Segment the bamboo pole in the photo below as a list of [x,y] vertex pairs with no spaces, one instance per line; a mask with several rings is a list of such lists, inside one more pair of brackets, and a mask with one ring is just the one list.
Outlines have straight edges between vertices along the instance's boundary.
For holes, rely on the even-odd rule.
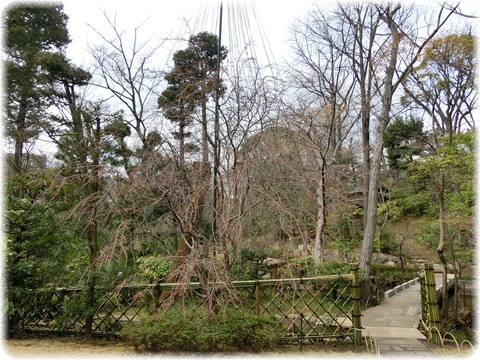
[[360,288],[359,265],[358,263],[350,263],[350,269],[352,276],[351,288],[352,290],[352,324],[354,332],[354,342],[355,346],[360,346],[362,338],[361,323],[361,309],[360,305],[361,303]]
[[428,324],[432,339],[432,343],[436,345],[441,345],[440,328],[441,325],[440,320],[439,307],[438,303],[436,287],[434,271],[433,264],[428,262],[425,266],[425,276],[426,298],[428,309],[429,320],[429,324]]
[[423,323],[428,324],[428,309],[426,293],[426,287],[425,282],[426,284],[425,277],[425,272],[423,269],[419,274],[420,284],[421,304],[421,316]]
[[[261,287],[276,285],[280,284],[287,284],[291,285],[302,282],[320,282],[331,281],[352,280],[352,274],[340,274],[338,275],[328,275],[316,277],[299,278],[279,279],[251,280],[246,280],[232,281],[231,284],[234,287],[246,287],[255,286],[257,283]],[[181,287],[185,287],[195,289],[200,289],[201,287],[200,282],[192,282],[188,283],[161,283],[159,287],[163,290],[170,290],[175,289]],[[218,286],[228,286],[225,282],[219,282],[214,283]]]
[[[287,284],[291,285],[301,282],[299,281],[308,282],[320,282],[331,281],[352,280],[352,274],[347,274],[327,275],[315,277],[294,278],[282,279],[249,280],[237,280],[230,283],[233,287],[248,287],[255,286],[256,282],[261,287],[283,284]],[[166,283],[154,284],[139,284],[127,285],[122,288],[133,290],[143,290],[147,288],[154,289],[158,287],[162,290],[172,290],[183,287],[193,289],[202,289],[201,284],[198,282]],[[82,291],[86,289],[86,287],[74,287],[70,288],[56,288],[57,291],[64,291],[69,292]],[[227,286],[227,283],[220,281],[214,283],[210,281],[209,285]],[[98,287],[95,289],[100,290],[105,289],[102,287]],[[50,288],[46,288],[42,290],[50,290]]]

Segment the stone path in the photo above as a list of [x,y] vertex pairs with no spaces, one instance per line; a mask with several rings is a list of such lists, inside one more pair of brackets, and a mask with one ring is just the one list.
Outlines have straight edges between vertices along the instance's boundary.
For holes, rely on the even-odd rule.
[[[362,335],[372,337],[375,341],[381,355],[419,356],[426,355],[432,356],[431,345],[426,339],[424,335],[418,330],[421,314],[420,284],[418,283],[411,283],[409,287],[400,291],[396,292],[394,296],[386,298],[380,305],[370,308],[362,312]],[[437,290],[441,285],[441,274],[435,274],[436,278]]]

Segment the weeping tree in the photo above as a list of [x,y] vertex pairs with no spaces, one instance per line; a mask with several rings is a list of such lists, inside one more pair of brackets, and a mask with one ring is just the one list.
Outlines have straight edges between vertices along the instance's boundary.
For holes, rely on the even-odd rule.
[[[179,144],[178,167],[169,169],[176,175],[168,178],[175,181],[175,185],[166,194],[169,204],[169,210],[181,233],[177,248],[170,279],[194,275],[199,277],[207,294],[210,313],[214,312],[213,298],[207,284],[212,273],[209,259],[210,251],[215,254],[215,246],[211,246],[215,235],[211,224],[208,198],[210,187],[210,174],[209,151],[210,145],[216,147],[209,131],[207,111],[209,103],[215,96],[225,91],[217,71],[218,65],[227,55],[226,47],[219,47],[219,41],[216,35],[206,32],[202,32],[190,37],[186,49],[176,51],[173,56],[173,67],[164,77],[168,85],[158,98],[158,105],[163,111],[164,116],[177,126],[178,131],[173,132]],[[199,125],[201,129],[201,160],[192,162],[186,160],[186,152],[195,149],[191,142],[186,142],[191,135],[190,130]]]

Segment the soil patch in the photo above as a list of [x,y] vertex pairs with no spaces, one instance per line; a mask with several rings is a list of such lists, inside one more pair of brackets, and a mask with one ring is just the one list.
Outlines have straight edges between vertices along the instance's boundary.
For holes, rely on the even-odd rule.
[[[5,354],[12,357],[32,358],[35,357],[53,358],[58,357],[64,358],[89,357],[110,357],[114,358],[121,357],[144,357],[138,355],[145,355],[150,358],[149,353],[141,354],[134,351],[133,347],[125,342],[119,341],[95,340],[88,341],[76,338],[36,338],[34,339],[20,339],[4,340],[2,344],[2,349]],[[361,353],[365,353],[365,347],[355,348],[353,344],[347,343],[342,344],[326,344],[304,345],[301,350],[300,345],[286,345],[279,347],[276,351],[263,353],[258,355],[269,357],[286,356],[290,357],[303,356],[329,357],[334,356],[357,356]],[[196,356],[196,354],[175,354],[161,353],[157,355],[164,357],[173,357]],[[222,356],[222,354],[208,354],[208,357],[213,356]],[[249,354],[237,354],[243,357]]]
[[34,339],[22,339],[4,340],[2,347],[4,352],[8,355],[15,357],[19,356],[26,357],[35,357],[39,356],[46,357],[68,357],[103,356],[130,356],[135,355],[133,348],[129,345],[123,342],[116,341],[96,340],[87,341],[82,339],[68,338],[38,338]]

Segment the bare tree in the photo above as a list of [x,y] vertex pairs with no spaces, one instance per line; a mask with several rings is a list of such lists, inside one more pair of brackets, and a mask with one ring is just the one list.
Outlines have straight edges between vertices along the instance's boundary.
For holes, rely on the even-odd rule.
[[245,148],[252,134],[261,130],[269,120],[270,115],[277,103],[278,94],[272,87],[273,79],[264,75],[264,69],[259,68],[256,59],[241,57],[232,61],[232,74],[224,73],[224,80],[228,90],[223,101],[220,105],[221,114],[219,134],[221,151],[219,179],[219,206],[213,211],[217,211],[217,235],[220,247],[224,256],[226,268],[230,270],[231,262],[230,249],[238,249],[243,236],[243,226],[245,215],[262,200],[248,202],[248,196],[252,186],[252,180],[250,173],[257,164],[248,154]]
[[[364,207],[364,238],[360,260],[361,267],[365,270],[368,277],[376,227],[376,218],[380,172],[383,155],[383,133],[390,120],[394,95],[398,87],[416,64],[424,48],[455,11],[455,7],[451,8],[440,7],[435,25],[429,24],[432,30],[425,36],[421,37],[420,25],[412,20],[416,14],[413,7],[403,7],[399,5],[357,4],[347,6],[340,5],[328,16],[328,9],[322,10],[318,8],[310,20],[304,24],[306,30],[297,32],[296,42],[297,55],[307,66],[296,73],[297,84],[324,100],[319,104],[318,109],[328,104],[331,109],[342,109],[342,104],[354,105],[358,97],[358,108],[357,117],[361,122],[363,149],[364,174],[363,179]],[[325,154],[325,150],[334,143],[334,131],[327,139],[317,143],[322,145],[320,154]],[[376,121],[374,150],[370,148],[370,135],[372,119]],[[315,41],[331,45],[322,47],[316,46]],[[319,209],[323,208],[321,196],[317,196],[319,203]],[[335,66],[324,59],[336,59]],[[340,115],[332,110],[329,118],[334,119],[333,115]],[[342,93],[340,85],[349,90]],[[345,76],[351,71],[351,80]],[[351,97],[344,94],[353,94],[359,96]],[[331,127],[335,125],[334,121],[330,120]],[[321,224],[321,215],[317,224]]]
[[335,20],[330,27],[331,31],[339,32],[337,47],[339,51],[343,51],[350,60],[354,78],[356,82],[355,93],[358,97],[357,103],[359,108],[357,115],[361,128],[363,169],[362,174],[362,182],[364,219],[364,228],[367,222],[367,212],[369,204],[368,198],[370,179],[371,155],[371,142],[370,138],[372,111],[375,107],[377,91],[374,85],[375,77],[378,71],[378,58],[379,46],[377,39],[380,19],[373,6],[364,3],[351,6],[339,6]]
[[164,41],[156,44],[150,39],[144,41],[140,40],[140,31],[143,23],[133,29],[133,35],[132,39],[127,39],[125,32],[120,29],[116,21],[116,16],[112,19],[104,12],[104,17],[111,30],[111,35],[99,31],[92,27],[104,43],[97,45],[91,45],[90,51],[95,60],[97,68],[96,72],[102,81],[96,85],[109,91],[115,99],[121,103],[129,115],[126,120],[129,125],[136,133],[144,148],[149,147],[149,133],[153,132],[150,138],[154,137],[153,122],[158,113],[157,101],[160,91],[160,87],[163,80],[162,72],[152,63],[157,60],[157,50],[163,45]]
[[351,120],[349,108],[355,83],[352,79],[352,71],[344,51],[339,51],[337,46],[339,42],[338,33],[331,31],[328,16],[317,7],[303,22],[298,22],[294,29],[294,50],[297,58],[294,64],[290,65],[289,70],[293,85],[299,93],[296,99],[298,106],[289,106],[294,118],[293,123],[296,129],[302,132],[316,155],[317,185],[316,189],[317,213],[314,252],[314,260],[324,262],[325,233],[327,214],[326,184],[328,167],[337,161],[343,143],[355,123]]
[[[375,84],[376,90],[381,100],[378,120],[376,128],[376,135],[370,171],[370,179],[368,197],[368,203],[364,236],[360,258],[360,267],[366,270],[366,277],[369,273],[375,233],[377,224],[377,214],[378,192],[381,164],[383,156],[384,133],[391,117],[392,103],[395,92],[412,68],[416,65],[420,55],[425,47],[453,13],[454,8],[444,13],[445,7],[440,7],[437,20],[433,30],[422,40],[417,40],[419,25],[414,23],[413,31],[407,33],[408,22],[411,18],[413,9],[409,8],[404,8],[399,5],[393,6],[384,6],[372,5],[386,28],[388,34],[383,46],[382,57],[386,62],[384,71],[376,74]],[[406,42],[414,51],[402,51],[402,41]]]

